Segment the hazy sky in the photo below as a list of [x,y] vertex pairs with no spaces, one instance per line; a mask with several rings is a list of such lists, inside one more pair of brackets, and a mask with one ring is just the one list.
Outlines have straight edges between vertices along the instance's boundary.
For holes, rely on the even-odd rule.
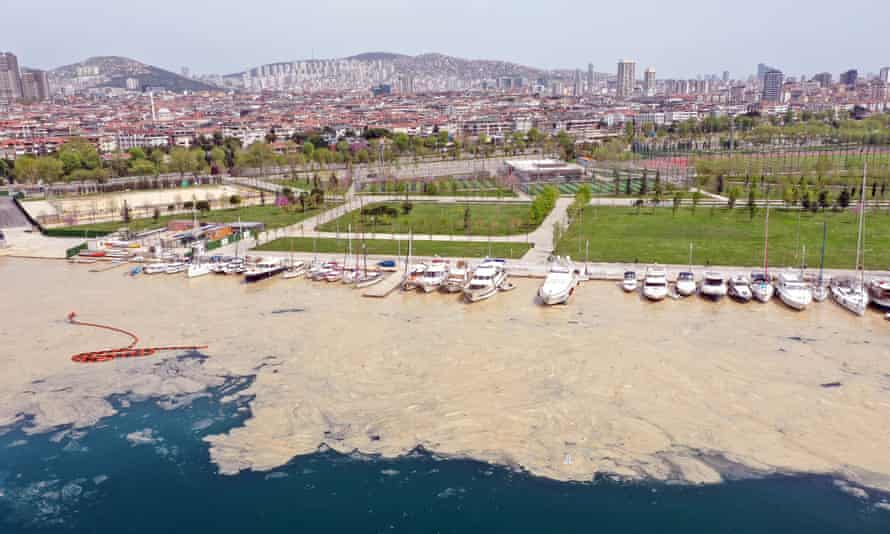
[[584,68],[592,61],[598,71],[613,72],[617,61],[624,57],[637,60],[640,69],[653,65],[660,77],[686,77],[729,70],[735,78],[751,74],[759,61],[781,68],[789,75],[812,74],[823,69],[835,74],[852,67],[868,73],[890,64],[890,0],[793,0],[640,0],[600,2],[592,0],[552,0],[533,2],[522,0],[423,1],[415,0],[212,0],[155,0],[151,2],[92,0],[36,2],[9,0],[1,11],[0,49],[16,52],[22,65],[48,69],[96,55],[122,55],[174,70],[186,65],[195,73],[230,73],[263,63],[307,58],[340,57],[368,51],[387,51],[411,54],[437,52],[468,58],[501,59],[543,68]]

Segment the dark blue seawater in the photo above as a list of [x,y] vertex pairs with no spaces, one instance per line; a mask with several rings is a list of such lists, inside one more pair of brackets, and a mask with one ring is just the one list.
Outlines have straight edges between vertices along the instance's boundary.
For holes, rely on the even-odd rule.
[[250,382],[240,378],[183,408],[163,410],[153,402],[113,398],[121,413],[85,431],[62,430],[32,437],[13,427],[0,437],[0,532],[147,532],[188,533],[229,531],[260,532],[431,532],[742,533],[890,533],[890,512],[873,506],[880,498],[858,499],[841,492],[828,477],[782,477],[737,481],[715,486],[695,487],[660,484],[627,484],[603,480],[587,484],[559,483],[472,461],[439,459],[421,452],[396,460],[380,460],[322,452],[296,459],[273,472],[218,476],[202,437],[238,426],[247,416],[246,399],[221,405],[219,397]]

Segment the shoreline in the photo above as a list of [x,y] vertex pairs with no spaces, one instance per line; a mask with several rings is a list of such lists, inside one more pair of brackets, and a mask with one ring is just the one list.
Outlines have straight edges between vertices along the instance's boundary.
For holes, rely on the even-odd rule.
[[[199,394],[218,377],[257,374],[245,393],[254,396],[244,427],[209,438],[211,458],[223,473],[244,469],[269,470],[326,442],[334,450],[396,457],[419,446],[438,454],[524,467],[532,474],[556,480],[587,480],[604,472],[632,478],[667,479],[679,470],[685,481],[717,482],[726,476],[690,451],[715,451],[748,469],[848,475],[860,486],[890,489],[890,462],[880,448],[888,439],[890,363],[880,356],[890,351],[884,323],[873,313],[859,320],[835,305],[820,305],[799,315],[781,306],[690,301],[645,305],[608,284],[586,285],[568,306],[550,309],[532,305],[533,282],[518,280],[519,289],[479,305],[454,307],[448,296],[399,294],[383,301],[362,299],[352,289],[275,280],[256,287],[204,279],[128,279],[118,271],[98,274],[60,263],[0,261],[0,272],[23,282],[11,285],[3,308],[9,320],[0,327],[10,341],[9,371],[4,378],[0,422],[9,422],[18,414],[34,414],[36,424],[92,424],[108,414],[105,396],[128,391],[144,396],[166,393]],[[177,368],[175,352],[144,360],[74,367],[67,355],[120,342],[114,335],[64,325],[63,316],[70,310],[94,321],[130,327],[148,344],[193,341],[209,342],[204,379]],[[274,315],[271,311],[301,305],[301,313]],[[843,387],[827,389],[819,384],[840,381]],[[159,362],[169,375],[150,372]]]

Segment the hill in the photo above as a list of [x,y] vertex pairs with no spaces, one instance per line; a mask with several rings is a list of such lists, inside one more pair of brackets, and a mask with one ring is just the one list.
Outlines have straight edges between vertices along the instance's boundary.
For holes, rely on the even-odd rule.
[[91,57],[81,62],[56,68],[49,72],[54,87],[60,88],[65,87],[80,89],[104,87],[126,88],[128,78],[137,80],[139,88],[152,87],[160,87],[173,92],[216,90],[214,86],[200,81],[184,77],[169,71],[128,58],[115,56]]

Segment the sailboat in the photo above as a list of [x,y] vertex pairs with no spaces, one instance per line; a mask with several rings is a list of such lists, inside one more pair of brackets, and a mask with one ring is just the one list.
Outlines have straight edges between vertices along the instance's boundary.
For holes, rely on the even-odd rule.
[[355,280],[355,287],[358,289],[369,287],[384,280],[384,273],[378,270],[369,274],[367,262],[367,247],[364,242],[364,238],[362,237],[363,260],[364,262],[362,274],[357,276]]
[[830,287],[832,296],[836,302],[848,310],[860,316],[864,315],[869,301],[869,295],[864,278],[864,258],[863,243],[864,237],[865,193],[867,170],[867,158],[864,162],[862,185],[860,189],[859,220],[856,257],[856,268],[859,273],[858,277],[837,279],[833,280]]
[[827,231],[827,223],[823,221],[823,238],[820,262],[820,269],[818,278],[813,290],[813,300],[817,302],[822,302],[828,298],[829,291],[824,280],[824,264],[826,243]]
[[764,267],[763,272],[753,272],[751,278],[751,290],[753,297],[760,302],[765,303],[771,300],[774,294],[775,290],[769,275],[768,262],[768,246],[769,224],[769,213],[770,209],[769,198],[769,189],[767,189],[764,242]]

